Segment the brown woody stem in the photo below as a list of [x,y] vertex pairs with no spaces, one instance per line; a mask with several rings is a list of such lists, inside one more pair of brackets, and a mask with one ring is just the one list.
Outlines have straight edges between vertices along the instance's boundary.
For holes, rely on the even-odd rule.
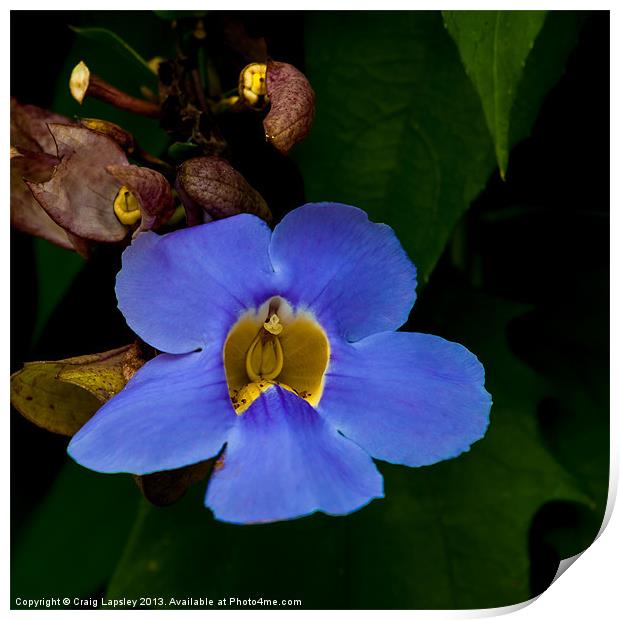
[[98,76],[91,73],[82,60],[73,70],[70,81],[70,90],[74,97],[80,104],[87,95],[106,102],[120,109],[126,110],[140,115],[155,118],[160,117],[160,106],[155,103],[143,100],[127,94],[114,87]]

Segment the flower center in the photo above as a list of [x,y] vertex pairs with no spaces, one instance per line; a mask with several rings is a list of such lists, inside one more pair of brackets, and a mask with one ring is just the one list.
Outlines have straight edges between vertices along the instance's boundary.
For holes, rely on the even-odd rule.
[[330,351],[328,340],[324,331],[313,316],[307,312],[293,312],[289,304],[281,298],[275,297],[264,303],[258,310],[245,313],[230,330],[223,351],[224,363],[231,401],[237,414],[241,414],[264,392],[276,385],[293,392],[314,406],[318,404],[322,394],[325,373],[328,364]]

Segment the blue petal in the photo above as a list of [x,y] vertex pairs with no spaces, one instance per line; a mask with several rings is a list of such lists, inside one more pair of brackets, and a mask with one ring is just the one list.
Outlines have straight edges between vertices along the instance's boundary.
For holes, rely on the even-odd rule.
[[234,523],[267,522],[295,518],[319,511],[334,515],[347,514],[360,508],[374,498],[383,497],[383,480],[370,457],[352,442],[340,435],[316,413],[310,405],[295,395],[279,387],[274,387],[266,392],[239,418],[236,427],[229,435],[222,467],[215,470],[208,487],[205,504],[212,509],[217,519]]
[[413,466],[426,465],[457,456],[484,435],[489,421],[491,398],[484,388],[484,369],[475,356],[462,346],[432,335],[400,332],[375,335],[354,344],[334,343],[323,396],[318,406],[318,412],[346,436],[357,443],[375,458],[398,464]]
[[289,213],[274,230],[270,247],[270,254],[273,266],[283,279],[282,295],[295,305],[308,306],[326,328],[336,331],[351,342],[377,332],[394,330],[404,323],[415,300],[416,271],[390,226],[371,223],[364,212],[354,207],[339,204],[321,203],[305,205]]
[[124,389],[104,405],[73,438],[68,448],[69,455],[81,465],[103,473],[125,472],[143,474],[180,467],[207,459],[216,455],[225,443],[227,434],[235,422],[236,416],[230,402],[222,366],[220,351],[212,348],[200,352],[183,355],[160,355],[145,364],[128,383]]
[[159,236],[153,233],[141,233],[123,255],[123,267],[117,276],[116,292],[120,308],[129,326],[144,340],[156,348],[169,353],[186,353],[197,349],[234,323],[241,311],[260,304],[265,300],[265,291],[274,276],[268,254],[270,231],[267,225],[257,217],[245,214]]

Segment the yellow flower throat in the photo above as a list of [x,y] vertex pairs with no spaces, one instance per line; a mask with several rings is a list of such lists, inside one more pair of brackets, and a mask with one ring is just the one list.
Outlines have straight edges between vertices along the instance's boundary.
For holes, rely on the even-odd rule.
[[314,406],[318,404],[323,390],[324,376],[329,360],[329,343],[324,331],[311,314],[304,312],[293,313],[288,303],[280,298],[272,298],[257,311],[244,314],[230,330],[224,346],[224,363],[231,401],[236,412],[239,416],[263,393],[277,385],[296,394]]

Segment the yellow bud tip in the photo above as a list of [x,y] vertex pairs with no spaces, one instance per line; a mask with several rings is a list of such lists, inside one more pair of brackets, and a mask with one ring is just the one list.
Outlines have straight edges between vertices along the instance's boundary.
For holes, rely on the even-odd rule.
[[240,91],[246,101],[253,106],[258,102],[259,98],[267,96],[266,79],[266,74],[267,68],[265,63],[253,63],[248,65],[242,70],[240,78]]
[[10,149],[10,159],[12,159],[16,157],[21,157],[23,156],[21,152],[15,147],[11,146]]
[[247,88],[246,87],[243,91],[244,98],[245,98],[247,102],[251,105],[255,105],[258,101],[258,96],[251,90]]
[[265,95],[266,93],[265,76],[255,72],[252,76],[252,84],[251,89],[255,94],[260,95]]
[[200,19],[197,23],[196,27],[193,34],[196,39],[201,40],[205,39],[207,35],[205,28],[204,23],[202,19]]
[[159,56],[155,56],[148,61],[147,64],[149,68],[153,73],[157,75],[158,73],[159,65],[165,60],[163,57]]
[[114,212],[119,220],[122,224],[130,226],[136,223],[141,218],[141,213],[138,201],[134,194],[125,186],[122,186],[119,190],[113,203]]
[[80,61],[74,68],[71,74],[69,85],[71,94],[78,103],[82,104],[84,98],[88,88],[90,79],[90,71],[84,62]]
[[238,102],[239,98],[239,96],[235,95],[230,97],[229,97],[222,100],[223,103],[229,106],[233,106]]

